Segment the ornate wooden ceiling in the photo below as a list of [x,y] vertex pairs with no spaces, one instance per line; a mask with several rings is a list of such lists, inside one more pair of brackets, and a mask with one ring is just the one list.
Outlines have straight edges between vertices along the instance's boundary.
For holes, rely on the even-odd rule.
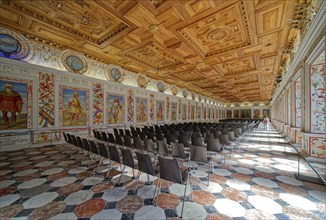
[[282,52],[288,43],[292,41],[295,36],[290,33],[290,25],[289,21],[295,13],[296,1],[292,0],[175,0],[171,1],[163,0],[98,0],[94,1],[88,0],[1,0],[0,24],[5,27],[16,30],[31,38],[37,38],[49,43],[54,43],[60,47],[72,49],[103,62],[117,64],[131,71],[143,73],[149,76],[225,102],[266,101],[271,98],[276,85],[275,78],[284,62],[285,56]]

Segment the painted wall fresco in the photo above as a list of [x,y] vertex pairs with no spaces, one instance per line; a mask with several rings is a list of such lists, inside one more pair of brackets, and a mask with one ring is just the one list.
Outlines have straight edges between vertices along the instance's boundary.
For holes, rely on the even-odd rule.
[[297,127],[301,127],[301,81],[299,78],[295,83],[295,114],[295,122],[296,122],[295,126]]
[[207,118],[207,110],[206,105],[203,109],[203,115],[204,113],[203,118],[205,121]]
[[165,101],[163,100],[157,100],[156,103],[156,122],[164,122],[165,118]]
[[125,107],[125,100],[124,95],[118,94],[113,94],[107,93],[107,110],[108,124],[122,124],[124,123]]
[[55,99],[55,95],[54,91],[55,91],[54,85],[55,75],[46,73],[39,72],[38,77],[38,127],[45,128],[54,127],[55,123],[55,116],[54,112],[55,102],[54,97]]
[[194,120],[195,118],[195,105],[191,105],[191,120]]
[[60,85],[59,90],[59,96],[60,122],[60,126],[84,126],[88,125],[89,121],[89,91],[88,89],[72,87]]
[[170,97],[166,97],[166,119],[167,121],[170,120]]
[[233,118],[239,118],[239,110],[233,110]]
[[102,84],[98,83],[92,83],[93,97],[92,115],[93,125],[99,125],[103,124],[103,120],[104,106],[103,101],[104,103],[104,90]]
[[0,130],[24,129],[32,127],[32,81],[13,78],[0,77]]
[[291,90],[289,87],[288,92],[288,98],[287,102],[288,106],[287,117],[288,117],[287,124],[291,125],[289,124],[291,124],[291,110],[292,112],[291,108],[292,104],[291,106],[291,100],[292,102],[291,97]]
[[317,64],[319,65],[315,65],[311,66],[311,120],[311,132],[314,133],[325,133],[325,123],[326,125],[325,118],[325,68],[325,64]]
[[155,121],[155,96],[154,94],[150,94],[150,120],[153,124]]
[[127,105],[127,123],[133,123],[134,121],[134,90],[130,89],[128,90]]
[[147,122],[148,112],[148,98],[136,97],[136,123],[142,123]]
[[309,137],[310,146],[311,150],[310,155],[314,157],[325,158],[326,158],[326,140],[321,138],[319,138]]
[[188,104],[184,103],[182,105],[182,120],[187,120],[187,105]]
[[197,120],[201,120],[202,110],[201,105],[198,105],[197,108]]
[[177,102],[171,102],[171,121],[173,122],[177,121],[177,108],[178,110],[177,106]]
[[232,118],[232,110],[227,110],[227,118]]
[[261,118],[260,115],[260,109],[253,109],[253,117],[254,119],[258,119]]
[[243,118],[251,118],[251,109],[240,109],[240,117]]
[[182,108],[181,110],[182,106],[181,108],[182,103],[180,98],[178,101],[178,120],[181,120],[182,114]]
[[187,119],[190,120],[191,118],[191,106],[190,101],[188,101],[187,108],[188,109],[187,112]]
[[61,131],[59,130],[54,130],[52,131],[39,131],[33,132],[33,143],[38,144],[51,144],[55,142],[60,141],[60,135]]
[[270,110],[268,109],[262,109],[262,116],[263,118],[267,117],[270,118]]

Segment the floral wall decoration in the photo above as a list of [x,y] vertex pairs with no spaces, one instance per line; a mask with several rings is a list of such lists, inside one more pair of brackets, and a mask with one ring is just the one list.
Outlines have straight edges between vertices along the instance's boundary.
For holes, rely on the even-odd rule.
[[190,101],[188,101],[187,108],[188,108],[187,115],[188,115],[187,119],[190,120],[191,114],[191,106]]
[[186,98],[187,98],[188,94],[188,92],[185,88],[183,91],[183,97]]
[[107,93],[107,110],[108,124],[122,124],[124,123],[125,113],[125,96],[121,94],[115,94]]
[[301,82],[300,77],[295,83],[295,117],[296,127],[301,127]]
[[150,109],[150,120],[153,124],[155,121],[155,96],[154,94],[150,94],[150,107],[149,105]]
[[260,117],[260,109],[253,109],[253,118],[255,119],[259,119]]
[[17,78],[5,77],[0,77],[0,129],[3,130],[24,129],[32,127],[32,80],[26,80]]
[[134,123],[134,90],[130,89],[128,90],[127,103],[127,122],[130,123]]
[[229,118],[232,118],[232,110],[227,110],[227,116],[225,117]]
[[170,118],[170,97],[166,97],[166,120],[169,120]]
[[[311,72],[310,76],[311,80],[311,92],[310,90],[311,96],[311,132],[314,133],[325,133],[325,113],[325,107],[326,109],[325,102],[325,63],[321,64],[312,65],[311,68]],[[324,63],[325,61],[325,54],[324,56]]]
[[182,106],[181,108],[182,102],[182,101],[180,98],[178,101],[178,120],[181,120],[182,116],[182,108],[181,110]]
[[177,106],[177,102],[171,102],[171,121],[173,122],[177,121],[177,108],[178,110]]
[[178,92],[178,91],[177,87],[173,85],[171,88],[171,91],[174,96],[176,96]]
[[158,91],[163,93],[167,88],[165,84],[163,82],[159,82],[158,81],[157,86]]
[[184,103],[182,105],[182,120],[186,120],[187,118],[187,105],[188,104]]
[[55,123],[55,116],[54,112],[55,100],[54,85],[55,75],[46,73],[39,72],[38,77],[38,127],[44,128],[49,127],[54,127]]
[[156,122],[164,122],[165,118],[165,101],[163,100],[156,100]]
[[103,124],[103,120],[104,106],[103,101],[104,103],[104,92],[103,85],[99,83],[92,83],[93,97],[92,116],[93,121],[93,125],[98,125]]
[[59,94],[60,126],[85,126],[89,124],[89,90],[84,88],[80,88],[61,85],[59,87]]
[[241,118],[251,118],[251,109],[242,109],[241,108],[240,113]]

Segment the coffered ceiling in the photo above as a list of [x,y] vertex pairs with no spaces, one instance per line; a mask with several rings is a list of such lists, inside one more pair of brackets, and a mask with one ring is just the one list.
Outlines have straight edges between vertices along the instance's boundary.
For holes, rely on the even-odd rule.
[[152,77],[224,102],[267,101],[272,97],[276,84],[275,80],[287,55],[282,52],[295,36],[291,33],[289,20],[293,18],[297,4],[296,0],[175,0],[171,1],[163,0],[98,0],[94,1],[88,0],[1,0],[0,11],[0,25],[18,31],[27,37],[41,40],[59,47],[73,49],[90,57],[106,63],[113,63],[136,73],[140,72]]

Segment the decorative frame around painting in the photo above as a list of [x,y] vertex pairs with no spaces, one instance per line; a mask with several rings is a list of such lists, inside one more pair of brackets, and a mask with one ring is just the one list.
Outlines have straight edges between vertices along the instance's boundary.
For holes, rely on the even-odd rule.
[[[0,130],[12,130],[32,128],[32,85],[32,80],[27,80],[15,78],[7,77],[0,77],[0,89],[1,87],[0,96],[0,106],[2,110],[0,113]],[[8,96],[5,91],[5,84],[7,87],[11,87],[14,96],[10,96],[12,101],[15,102],[16,109],[7,109],[9,111],[4,111],[6,108],[5,104],[4,97]],[[13,112],[16,114],[12,115],[12,113]],[[2,114],[5,113],[6,117]]]
[[39,72],[38,77],[38,127],[45,128],[54,127],[55,123],[55,115],[54,111],[55,105],[55,89],[54,87],[55,75],[53,74]]
[[251,118],[251,109],[241,109],[240,112],[240,117],[244,119],[245,118]]
[[116,94],[108,92],[107,93],[106,100],[107,100],[106,104],[107,108],[107,123],[110,124],[124,124],[125,114],[125,95],[121,94]]
[[182,103],[182,120],[187,120],[187,104],[186,103]]
[[[89,89],[67,86],[63,85],[59,85],[59,126],[67,127],[68,126],[87,126],[89,123]],[[76,99],[78,99],[81,107],[77,107],[76,104],[77,103]],[[75,92],[79,95],[74,100],[75,93]]]
[[136,107],[136,123],[146,123],[148,119],[148,98],[140,97],[135,97]]
[[165,100],[156,100],[156,122],[164,122],[165,118]]
[[253,113],[252,116],[253,114],[253,119],[257,119],[261,118],[261,110],[259,109],[252,109]]
[[78,74],[84,74],[88,69],[87,61],[84,55],[78,53],[73,51],[67,50],[66,50],[62,52],[61,58],[61,62],[67,71]]
[[106,77],[107,79],[112,81],[114,82],[121,83],[124,79],[125,75],[124,71],[121,67],[113,65],[114,64],[109,64],[111,65],[108,65],[106,72]]
[[178,103],[176,102],[171,102],[171,121],[173,122],[177,121],[178,106]]

